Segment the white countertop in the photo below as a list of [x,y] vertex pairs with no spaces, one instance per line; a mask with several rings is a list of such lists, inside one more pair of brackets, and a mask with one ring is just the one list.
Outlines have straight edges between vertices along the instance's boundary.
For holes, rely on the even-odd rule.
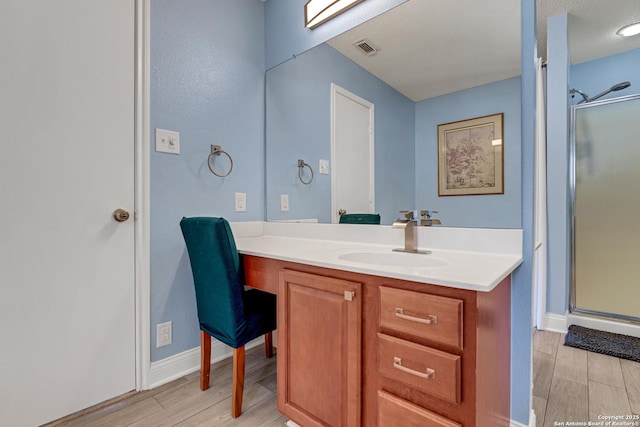
[[420,249],[431,250],[430,254],[414,254],[391,251],[404,244],[404,231],[386,226],[371,226],[367,225],[249,222],[231,223],[238,250],[241,254],[251,255],[366,274],[478,291],[490,291],[522,263],[522,231],[511,229],[474,229],[439,227],[418,227],[418,241]]

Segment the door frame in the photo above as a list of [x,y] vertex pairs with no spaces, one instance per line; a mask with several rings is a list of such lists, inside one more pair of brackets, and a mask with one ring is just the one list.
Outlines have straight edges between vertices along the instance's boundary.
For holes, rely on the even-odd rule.
[[150,0],[135,0],[135,17],[134,116],[134,261],[135,359],[135,384],[138,391],[149,388],[150,364],[150,238],[150,99]]
[[332,223],[338,223],[339,219],[337,201],[337,193],[336,158],[336,107],[335,109],[336,96],[339,94],[351,100],[360,104],[369,110],[369,169],[370,173],[369,180],[369,204],[374,210],[375,206],[375,156],[374,147],[375,143],[374,130],[374,119],[375,115],[374,108],[374,104],[331,82],[331,162],[332,166],[331,171],[331,213]]

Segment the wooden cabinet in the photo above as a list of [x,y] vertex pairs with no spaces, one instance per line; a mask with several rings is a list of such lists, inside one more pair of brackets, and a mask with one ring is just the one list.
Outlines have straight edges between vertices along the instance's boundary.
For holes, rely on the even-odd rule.
[[278,309],[278,410],[302,426],[335,426],[356,427],[360,425],[361,413],[361,284],[355,282],[285,269],[279,272]]
[[248,285],[278,291],[278,409],[301,426],[347,426],[508,427],[510,423],[510,277],[506,278],[490,292],[479,292],[361,274],[246,255],[243,260]]
[[461,356],[442,351],[384,334],[378,334],[379,355],[378,360],[379,371],[382,376],[454,404],[459,404],[461,399]]
[[[442,418],[424,425],[459,425],[467,427],[508,427],[510,423],[510,280],[508,277],[489,293],[420,285],[408,282],[399,283],[386,280],[379,288],[380,323],[378,329],[378,392],[385,392],[396,400],[395,411],[404,411],[412,417],[420,417],[421,409]],[[378,413],[378,426],[386,425],[381,406]]]
[[461,427],[461,425],[436,414],[419,406],[398,398],[386,392],[378,391],[378,400],[379,426],[390,426],[401,425],[404,427]]
[[462,312],[463,300],[451,298],[381,286],[379,290],[380,294],[380,321],[381,327],[420,338],[424,338],[461,349],[463,348],[463,321]]

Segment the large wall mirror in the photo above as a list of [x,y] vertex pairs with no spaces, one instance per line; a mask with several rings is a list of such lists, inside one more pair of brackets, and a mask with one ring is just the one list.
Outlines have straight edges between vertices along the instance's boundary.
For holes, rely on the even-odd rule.
[[[397,218],[399,209],[437,209],[443,226],[517,228],[521,227],[520,92],[520,1],[496,0],[489,3],[475,0],[410,0],[266,72],[266,219],[270,221],[316,220],[320,222],[337,222],[338,210],[343,209],[350,213],[376,212],[380,214],[382,224],[390,224]],[[438,125],[492,115],[503,113],[504,165],[504,194],[438,196]]]

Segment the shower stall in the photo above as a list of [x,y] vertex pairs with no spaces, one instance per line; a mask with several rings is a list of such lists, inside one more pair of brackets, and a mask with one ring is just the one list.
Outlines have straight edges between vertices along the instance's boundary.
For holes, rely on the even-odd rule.
[[592,102],[599,94],[591,98],[576,90],[572,91],[582,96],[583,100],[571,108],[570,183],[572,201],[571,206],[571,275],[570,308],[572,313],[600,316],[614,320],[640,322],[640,94]]

